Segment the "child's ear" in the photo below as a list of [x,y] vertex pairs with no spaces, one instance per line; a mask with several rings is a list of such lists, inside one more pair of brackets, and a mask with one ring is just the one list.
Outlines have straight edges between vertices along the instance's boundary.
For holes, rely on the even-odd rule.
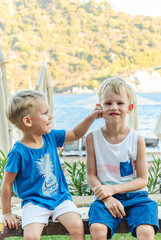
[[30,127],[32,126],[32,122],[30,117],[29,116],[25,116],[24,118],[23,116],[23,122],[25,126]]
[[134,105],[132,104],[130,104],[128,108],[128,112],[126,113],[131,113],[133,109]]

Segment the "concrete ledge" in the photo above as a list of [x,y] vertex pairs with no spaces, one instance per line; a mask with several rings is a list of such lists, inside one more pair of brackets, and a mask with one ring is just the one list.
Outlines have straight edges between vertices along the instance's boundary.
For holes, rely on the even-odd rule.
[[[90,206],[90,205],[94,200],[93,196],[72,196],[73,202],[79,207]],[[14,207],[15,209],[19,209],[20,207],[21,199],[20,199],[17,197],[12,197],[11,202],[12,209]],[[149,198],[156,201],[157,202],[161,202],[161,194],[149,194]],[[1,201],[0,202],[0,211],[1,209]],[[1,200],[1,197],[0,199]]]
[[[73,200],[74,203],[79,207],[90,206],[90,204],[94,201],[94,197],[92,196],[72,196]],[[149,194],[149,196],[148,197],[152,200],[157,201],[155,202],[161,203],[161,195],[160,193],[158,194]]]

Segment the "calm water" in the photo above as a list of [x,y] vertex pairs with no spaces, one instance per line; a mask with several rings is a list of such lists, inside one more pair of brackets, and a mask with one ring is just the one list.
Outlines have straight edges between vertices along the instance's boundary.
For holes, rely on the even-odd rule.
[[[97,101],[96,98],[96,94],[62,94],[58,95],[54,95],[54,121],[56,129],[63,129],[70,130],[77,124],[87,116],[89,112],[93,109],[93,107]],[[161,93],[137,93],[137,95],[143,98],[141,102],[138,101],[139,124],[139,131],[143,137],[155,137],[153,131],[158,119],[161,112]],[[97,119],[90,128],[88,132],[100,126],[104,123],[103,119]]]

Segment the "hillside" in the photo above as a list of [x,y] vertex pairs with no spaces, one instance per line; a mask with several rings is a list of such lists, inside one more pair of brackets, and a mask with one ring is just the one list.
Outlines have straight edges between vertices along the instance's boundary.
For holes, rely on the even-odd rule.
[[161,64],[161,16],[156,18],[140,16],[133,17],[127,14],[115,12],[106,0],[100,3],[96,3],[92,0],[88,3],[84,4],[79,0],[0,0],[0,7],[1,11],[0,18],[0,44],[8,61],[7,68],[7,73],[11,90],[15,90],[29,87],[30,85],[34,86],[37,78],[42,61],[46,61],[53,86],[56,92],[72,86],[85,86],[92,89],[98,87],[101,81],[109,76],[113,76],[117,74],[127,77],[131,73],[143,68],[149,70]]

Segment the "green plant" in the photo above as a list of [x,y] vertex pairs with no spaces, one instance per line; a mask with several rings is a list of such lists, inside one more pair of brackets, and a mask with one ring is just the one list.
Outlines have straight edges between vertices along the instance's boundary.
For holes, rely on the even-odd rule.
[[151,165],[149,169],[148,186],[147,184],[148,190],[148,191],[151,195],[152,194],[159,192],[161,189],[161,185],[160,187],[161,183],[161,159],[159,158],[155,158],[153,155],[153,160]]
[[86,181],[86,166],[84,162],[82,162],[78,161],[70,164],[66,162],[65,162],[67,170],[67,171],[69,174],[67,178],[68,183],[70,192],[71,192],[71,195],[76,196],[86,196],[93,195],[93,193],[89,186],[88,185]]
[[[7,164],[7,159],[8,157],[4,154],[2,150],[0,150],[0,187],[2,184],[3,178],[5,170],[6,162]],[[12,188],[12,196],[16,196],[13,190]]]
[[61,156],[64,149],[64,147],[60,147],[62,148],[58,148],[58,156],[60,157]]
[[4,151],[0,150],[0,186],[1,186],[4,174],[5,168],[7,161],[7,156],[2,152]]

